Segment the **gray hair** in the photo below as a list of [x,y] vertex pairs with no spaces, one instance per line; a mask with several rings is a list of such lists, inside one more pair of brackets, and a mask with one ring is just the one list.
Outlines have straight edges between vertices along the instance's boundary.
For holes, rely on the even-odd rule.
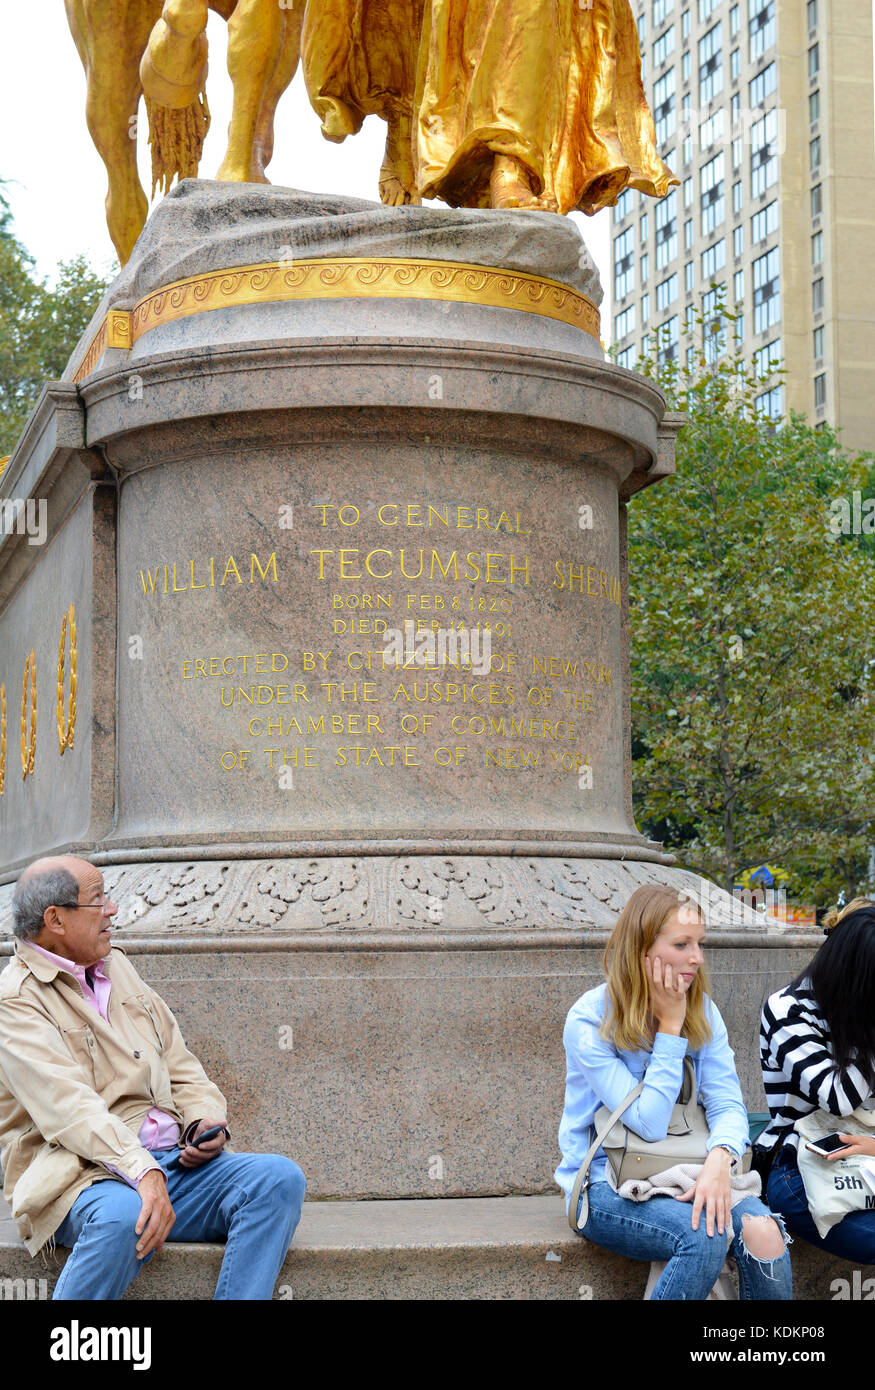
[[58,868],[22,876],[17,882],[12,901],[13,934],[21,940],[32,940],[38,936],[44,925],[44,914],[48,907],[78,901],[79,883],[68,869]]

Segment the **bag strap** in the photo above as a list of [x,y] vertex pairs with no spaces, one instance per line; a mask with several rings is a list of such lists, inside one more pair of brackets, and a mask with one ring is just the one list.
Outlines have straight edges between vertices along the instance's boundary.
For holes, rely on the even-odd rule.
[[[610,1116],[600,1132],[596,1136],[584,1158],[579,1169],[572,1189],[568,1210],[568,1219],[572,1230],[577,1230],[577,1213],[581,1191],[585,1190],[589,1184],[589,1171],[596,1152],[600,1148],[616,1122],[642,1092],[645,1083],[643,1078]],[[687,1056],[684,1060],[684,1076],[677,1103],[682,1104],[687,1122],[686,1107],[692,1101],[697,1103],[697,1088],[695,1072],[691,1059]]]
[[594,1156],[616,1122],[645,1088],[643,1079],[612,1113],[600,1132],[596,1136],[584,1158],[578,1171],[572,1190],[568,1210],[568,1220],[572,1230],[577,1231],[577,1213],[581,1191],[589,1186],[589,1171]]

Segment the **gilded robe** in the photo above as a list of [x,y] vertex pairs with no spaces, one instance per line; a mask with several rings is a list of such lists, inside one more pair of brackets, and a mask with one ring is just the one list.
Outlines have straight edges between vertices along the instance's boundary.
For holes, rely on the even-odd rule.
[[490,206],[489,180],[495,154],[513,156],[528,169],[535,194],[563,214],[578,209],[591,214],[612,203],[627,185],[660,198],[678,181],[658,155],[653,120],[642,88],[637,31],[627,0],[559,0],[426,0],[419,54],[415,100],[414,158],[418,188],[424,198],[439,198],[454,206]]

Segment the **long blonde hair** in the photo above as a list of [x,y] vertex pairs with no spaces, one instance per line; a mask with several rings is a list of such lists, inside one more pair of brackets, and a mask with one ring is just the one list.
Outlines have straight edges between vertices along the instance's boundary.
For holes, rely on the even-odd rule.
[[[603,967],[607,976],[608,1009],[599,1032],[621,1050],[651,1050],[656,1032],[650,1001],[650,987],[645,965],[645,957],[671,913],[682,907],[692,908],[704,921],[704,914],[698,902],[690,895],[660,885],[645,885],[634,891],[619,916],[603,955]],[[710,1041],[712,1034],[704,1011],[704,999],[710,988],[705,968],[702,964],[687,992],[686,1014],[681,1033],[693,1051]]]

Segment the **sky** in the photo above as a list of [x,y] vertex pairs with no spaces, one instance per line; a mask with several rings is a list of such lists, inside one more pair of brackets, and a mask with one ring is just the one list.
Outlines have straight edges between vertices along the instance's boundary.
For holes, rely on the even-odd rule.
[[[29,0],[3,8],[3,43],[0,47],[0,175],[13,213],[15,234],[36,260],[38,272],[53,284],[58,264],[82,252],[96,269],[106,274],[116,259],[105,225],[106,173],[88,133],[85,120],[85,76],[60,0]],[[386,128],[378,117],[369,117],[362,131],[339,146],[323,140],[299,73],[282,100],[277,113],[275,155],[266,173],[275,185],[378,200],[377,182]],[[207,86],[212,122],[200,168],[201,176],[214,177],[223,156],[231,101],[231,86],[226,67],[226,25],[211,13],[208,30],[210,71]],[[609,310],[610,226],[608,212],[590,218],[574,215],[599,269],[605,294],[602,310],[603,335],[607,341],[611,319]],[[144,108],[141,102],[138,153],[141,181],[148,194],[151,183]]]

